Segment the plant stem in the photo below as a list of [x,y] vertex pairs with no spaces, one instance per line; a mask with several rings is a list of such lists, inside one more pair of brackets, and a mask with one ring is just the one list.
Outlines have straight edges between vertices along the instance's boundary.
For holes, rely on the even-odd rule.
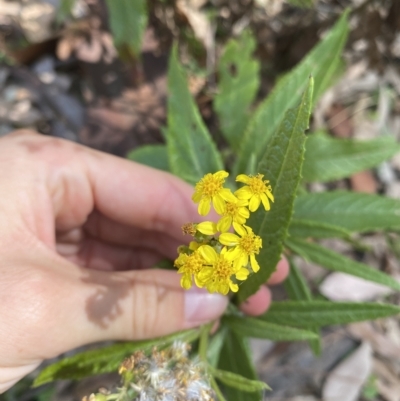
[[207,363],[207,357],[208,341],[210,332],[213,326],[214,322],[212,322],[202,326],[201,329],[199,347],[199,356],[201,360],[205,363]]
[[211,385],[216,394],[219,401],[227,401],[225,397],[223,395],[219,387],[214,378],[214,377],[211,376],[210,379]]

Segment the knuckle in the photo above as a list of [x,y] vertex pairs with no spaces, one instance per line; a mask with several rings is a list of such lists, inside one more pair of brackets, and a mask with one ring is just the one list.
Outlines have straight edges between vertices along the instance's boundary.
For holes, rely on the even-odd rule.
[[146,283],[142,281],[140,284],[136,283],[133,288],[133,306],[131,334],[132,338],[152,338],[165,335],[183,329],[184,322],[183,313],[183,294],[180,287],[177,288],[173,285],[168,285],[168,276],[164,272],[160,272],[159,277],[154,276],[155,271],[148,272],[153,274],[152,280]]

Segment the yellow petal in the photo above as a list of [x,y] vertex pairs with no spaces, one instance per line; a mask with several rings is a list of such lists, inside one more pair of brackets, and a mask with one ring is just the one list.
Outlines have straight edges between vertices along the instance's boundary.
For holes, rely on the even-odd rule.
[[221,215],[224,214],[225,210],[225,202],[222,197],[217,194],[218,195],[213,196],[212,201],[213,199],[213,205],[216,212]]
[[224,188],[219,191],[219,194],[222,198],[223,199],[228,202],[234,203],[238,202],[238,198],[232,193],[230,189]]
[[192,280],[190,275],[188,274],[186,274],[182,276],[180,281],[181,287],[185,289],[186,290],[190,289],[190,288],[192,285]]
[[180,253],[177,259],[175,259],[174,263],[175,265],[179,265],[183,263],[187,259],[187,255],[182,253]]
[[252,269],[254,272],[258,272],[260,268],[260,267],[256,259],[254,254],[250,256],[251,265]]
[[267,197],[263,192],[261,195],[261,200],[266,211],[269,211],[270,209],[270,205],[269,201]]
[[246,183],[246,184],[250,181],[250,177],[244,174],[241,174],[236,177],[236,181],[239,182]]
[[241,200],[245,200],[250,199],[253,195],[253,193],[248,186],[245,186],[239,189],[240,190],[235,191],[234,195]]
[[203,281],[196,275],[195,274],[194,279],[195,285],[199,288],[203,288],[205,284],[205,281]]
[[217,283],[214,281],[209,282],[206,286],[207,290],[212,293],[217,292],[218,288]]
[[244,266],[242,262],[243,258],[241,254],[240,253],[240,257],[235,258],[233,263],[234,271],[236,272],[238,271]]
[[244,227],[242,227],[244,226],[235,222],[233,222],[233,226],[236,232],[241,236],[243,236],[247,234],[247,233]]
[[266,190],[266,193],[269,199],[273,202],[274,202],[274,197],[272,193],[268,190]]
[[212,278],[213,270],[213,268],[209,267],[203,267],[200,272],[195,275],[195,281],[197,286],[201,288],[202,287]]
[[196,228],[197,230],[203,234],[208,235],[214,235],[218,230],[217,231],[217,226],[214,222],[208,221],[204,222],[202,222],[197,225]]
[[255,212],[258,208],[261,202],[261,200],[259,196],[255,195],[250,199],[249,205],[249,209],[251,212]]
[[[241,253],[241,249],[236,246],[230,249],[226,253],[225,259],[232,261],[238,258],[238,257]],[[223,250],[227,249],[228,248],[224,247]],[[222,255],[222,252],[221,253]]]
[[239,280],[246,280],[249,274],[249,271],[245,268],[241,268],[235,275],[235,277]]
[[245,266],[244,267],[248,265],[248,262],[249,258],[247,254],[243,253],[242,254],[239,260],[240,260],[240,261],[241,266]]
[[201,192],[195,192],[192,196],[192,200],[196,203],[197,203],[201,200],[202,196]]
[[233,293],[234,292],[238,292],[239,287],[238,286],[238,285],[234,283],[231,281],[230,280],[229,286]]
[[249,210],[245,207],[240,207],[238,213],[238,214],[246,219],[248,219],[250,215],[250,214]]
[[243,226],[246,230],[248,234],[254,233],[253,232],[253,231],[251,227],[246,225],[243,225]]
[[218,292],[224,295],[227,295],[229,291],[229,284],[226,282],[222,282],[221,284],[220,282],[217,288]]
[[230,233],[222,233],[219,237],[219,241],[224,245],[230,246],[234,246],[237,245],[240,239],[236,234]]
[[238,215],[234,218],[235,223],[242,225],[246,223],[246,219]]
[[198,213],[203,216],[207,215],[209,213],[210,209],[210,199],[207,199],[203,198],[202,200],[201,198],[198,208]]
[[229,229],[232,223],[232,217],[228,216],[225,216],[221,218],[217,224],[217,230],[222,233],[227,232]]
[[229,176],[229,173],[223,170],[221,170],[213,174],[215,178],[222,179],[223,179]]
[[199,247],[198,251],[208,263],[214,263],[218,258],[218,256],[216,252],[211,246],[207,245],[202,245],[204,246]]

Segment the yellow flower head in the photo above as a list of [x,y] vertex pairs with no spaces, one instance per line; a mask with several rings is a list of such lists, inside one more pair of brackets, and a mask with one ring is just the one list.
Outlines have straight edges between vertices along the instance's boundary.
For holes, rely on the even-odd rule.
[[270,210],[270,204],[269,199],[274,203],[274,198],[272,194],[272,189],[270,185],[268,180],[263,180],[263,174],[258,174],[255,176],[250,176],[243,174],[237,175],[236,181],[241,182],[247,184],[235,192],[235,195],[240,199],[249,200],[249,208],[251,212],[256,211],[262,202],[264,207],[266,211]]
[[248,201],[242,199],[237,202],[233,203],[234,202],[226,202],[225,212],[222,214],[222,218],[218,221],[217,226],[217,230],[221,232],[227,232],[233,223],[234,225],[238,224],[243,225],[249,217],[250,215],[248,208],[246,206],[248,205]]
[[205,266],[199,274],[199,277],[209,292],[218,292],[225,295],[231,290],[234,292],[238,292],[238,285],[231,280],[233,276],[238,280],[246,280],[249,273],[248,270],[240,266],[234,265],[232,256],[228,253],[226,248],[222,249],[220,254],[217,253],[214,248],[208,245],[204,245],[199,248],[199,251],[206,261],[207,266]]
[[250,258],[250,263],[253,271],[256,272],[260,269],[260,267],[255,257],[259,252],[262,245],[262,240],[260,236],[255,235],[251,228],[247,226],[236,226],[235,228],[239,235],[231,233],[224,233],[220,235],[219,240],[221,244],[233,247],[228,253],[230,258],[235,259],[235,265],[238,267],[247,266]]
[[228,188],[222,188],[226,178],[229,174],[225,171],[221,170],[213,174],[207,174],[196,184],[194,193],[192,199],[195,203],[199,203],[198,209],[198,213],[204,216],[208,214],[210,210],[210,204],[213,203],[214,208],[218,214],[223,214],[225,210],[225,201],[236,202],[237,199]]
[[204,283],[199,278],[199,274],[206,263],[206,262],[202,256],[198,251],[196,251],[189,255],[182,252],[175,261],[174,264],[178,269],[178,273],[182,274],[180,283],[182,287],[187,290],[192,286],[192,276],[196,284],[200,288],[204,286]]

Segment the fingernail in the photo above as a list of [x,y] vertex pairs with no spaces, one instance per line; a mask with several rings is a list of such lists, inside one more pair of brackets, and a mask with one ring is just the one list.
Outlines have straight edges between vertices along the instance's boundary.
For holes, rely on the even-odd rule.
[[228,301],[227,297],[217,293],[210,293],[204,289],[194,287],[185,292],[185,303],[184,307],[186,326],[191,327],[214,320],[220,317],[227,307]]

